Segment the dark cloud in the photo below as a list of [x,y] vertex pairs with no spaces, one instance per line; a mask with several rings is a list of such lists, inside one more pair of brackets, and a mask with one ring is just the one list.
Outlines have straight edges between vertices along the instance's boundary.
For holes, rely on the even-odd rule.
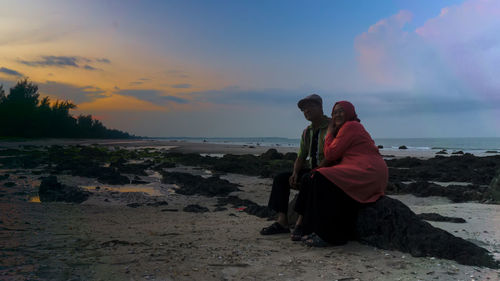
[[100,58],[95,60],[100,63],[105,63],[110,64],[111,62],[109,59],[105,58]]
[[91,71],[95,70],[99,70],[98,69],[89,65],[85,65],[83,68],[87,70],[93,70]]
[[61,56],[42,56],[40,60],[31,61],[21,60],[19,62],[26,65],[30,66],[39,67],[49,66],[64,67],[68,66],[73,67],[79,67],[77,63],[78,59],[77,57]]
[[139,78],[138,81],[134,81],[129,83],[129,85],[141,85],[145,83],[146,81],[150,81],[152,79],[148,78]]
[[[43,56],[38,60],[18,60],[18,62],[28,66],[35,67],[69,67],[80,68],[91,71],[101,70],[89,64],[95,61],[89,58],[84,57],[72,56]],[[97,62],[104,63],[110,63],[109,59],[102,58],[94,60]]]
[[21,77],[24,75],[19,72],[18,71],[3,67],[0,68],[0,73],[2,73],[13,76]]
[[147,90],[149,89],[141,90],[126,89],[115,92],[120,95],[131,96],[136,98],[142,100],[156,104],[163,104],[171,102],[179,103],[183,103],[183,104],[188,102],[188,100],[181,98],[173,96],[165,96],[163,92],[158,90]]
[[192,86],[191,84],[185,83],[180,83],[182,84],[177,84],[170,86],[173,88],[183,88],[183,89],[187,88],[191,88]]
[[75,103],[78,104],[85,102],[89,102],[97,99],[107,97],[102,89],[92,86],[84,86],[82,87],[74,85],[52,81],[48,81],[44,83],[38,83],[40,91],[42,94],[54,96],[60,99],[65,100],[70,100]]

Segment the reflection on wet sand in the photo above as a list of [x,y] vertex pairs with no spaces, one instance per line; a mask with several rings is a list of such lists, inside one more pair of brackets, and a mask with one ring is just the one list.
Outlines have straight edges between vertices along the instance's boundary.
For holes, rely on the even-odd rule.
[[146,195],[155,196],[160,196],[164,195],[158,190],[153,187],[149,186],[137,186],[133,185],[113,186],[97,186],[93,185],[95,186],[80,186],[80,187],[88,190],[93,192],[108,191],[112,191],[124,193],[127,192],[142,192],[148,194]]

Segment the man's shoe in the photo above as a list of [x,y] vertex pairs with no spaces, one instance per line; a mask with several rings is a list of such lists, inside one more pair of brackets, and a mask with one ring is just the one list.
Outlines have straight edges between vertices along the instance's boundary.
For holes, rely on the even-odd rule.
[[274,223],[268,227],[263,228],[260,232],[261,235],[272,235],[277,234],[290,233],[290,232],[289,228],[287,228],[283,227],[280,223],[276,222]]

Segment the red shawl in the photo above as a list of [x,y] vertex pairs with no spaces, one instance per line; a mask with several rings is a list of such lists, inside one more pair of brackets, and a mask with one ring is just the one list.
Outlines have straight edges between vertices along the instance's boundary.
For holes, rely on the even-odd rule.
[[330,133],[326,137],[324,147],[324,156],[327,161],[339,163],[333,166],[320,168],[316,170],[343,190],[348,195],[359,202],[364,203],[374,202],[383,195],[387,185],[388,179],[388,169],[374,142],[369,134],[359,122],[355,121],[346,121],[339,130],[335,139]]

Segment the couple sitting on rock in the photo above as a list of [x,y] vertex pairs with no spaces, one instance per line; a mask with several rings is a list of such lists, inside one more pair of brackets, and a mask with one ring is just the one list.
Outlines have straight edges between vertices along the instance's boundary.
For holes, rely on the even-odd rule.
[[290,189],[299,189],[294,209],[299,215],[291,236],[292,241],[302,241],[309,246],[341,245],[354,238],[355,225],[358,209],[364,204],[374,202],[384,194],[388,179],[388,169],[375,144],[371,137],[361,124],[358,118],[353,105],[346,101],[340,101],[335,104],[332,110],[331,119],[323,114],[322,101],[320,96],[313,94],[299,101],[298,106],[303,113],[305,118],[312,123],[303,132],[297,157],[295,161],[293,172],[279,174],[274,179],[268,206],[278,213],[277,221],[268,227],[263,228],[260,233],[266,235],[285,233],[290,233],[288,218],[288,210]]

